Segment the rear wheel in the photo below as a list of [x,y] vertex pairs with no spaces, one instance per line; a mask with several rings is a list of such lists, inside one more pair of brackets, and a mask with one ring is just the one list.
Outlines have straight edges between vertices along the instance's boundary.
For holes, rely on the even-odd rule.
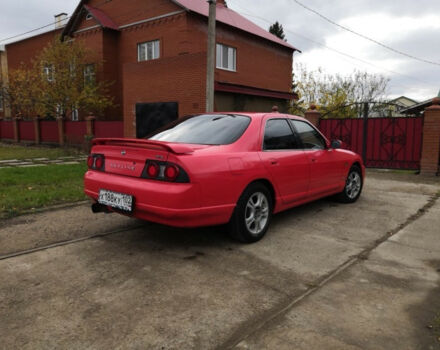
[[272,215],[273,207],[271,194],[267,187],[260,183],[253,183],[243,193],[238,201],[234,212],[228,225],[230,234],[233,238],[245,243],[251,243],[260,240],[265,234],[269,226]]
[[340,194],[338,194],[337,198],[340,202],[347,203],[352,203],[356,201],[359,197],[361,193],[363,185],[361,169],[355,164],[350,170],[348,175],[344,189]]

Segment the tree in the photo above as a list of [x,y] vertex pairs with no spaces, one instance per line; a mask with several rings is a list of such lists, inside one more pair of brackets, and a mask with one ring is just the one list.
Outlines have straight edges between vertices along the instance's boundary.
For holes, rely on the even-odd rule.
[[283,27],[277,20],[274,24],[269,27],[269,32],[273,34],[279,38],[285,41],[286,41]]
[[297,92],[299,95],[299,100],[292,104],[291,113],[302,115],[308,109],[311,104],[315,104],[324,117],[333,118],[355,118],[361,115],[362,111],[362,103],[366,102],[372,105],[372,102],[382,102],[386,101],[387,93],[387,88],[389,79],[381,75],[366,73],[368,72],[355,71],[349,75],[345,76],[338,74],[333,75],[325,73],[321,68],[314,71],[308,71],[304,65],[297,65],[294,75]]
[[40,103],[41,91],[38,87],[39,78],[33,70],[29,69],[22,64],[19,69],[11,70],[9,73],[8,82],[4,81],[0,82],[1,93],[3,96],[5,102],[11,110],[13,116],[28,116],[34,114],[40,114],[43,110]]
[[29,117],[37,115],[61,117],[65,117],[78,110],[87,113],[101,114],[106,108],[113,106],[112,98],[108,96],[109,82],[95,80],[96,73],[100,63],[90,64],[88,62],[97,62],[96,57],[78,41],[63,42],[57,38],[37,55],[30,68],[23,66],[16,70],[12,70],[9,74],[9,82],[3,86],[4,94],[13,113]]

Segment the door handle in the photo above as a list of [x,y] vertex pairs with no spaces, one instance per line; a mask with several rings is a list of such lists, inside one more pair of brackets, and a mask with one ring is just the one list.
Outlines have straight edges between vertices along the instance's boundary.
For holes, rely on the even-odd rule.
[[277,165],[278,163],[279,162],[275,159],[274,158],[270,159],[270,164],[273,165]]
[[317,158],[311,158],[312,163],[313,162],[316,162]]

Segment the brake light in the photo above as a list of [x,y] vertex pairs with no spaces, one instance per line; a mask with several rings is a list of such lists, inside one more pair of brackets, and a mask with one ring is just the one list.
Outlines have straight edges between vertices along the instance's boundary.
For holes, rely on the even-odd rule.
[[149,177],[152,178],[156,178],[159,174],[160,168],[158,164],[156,163],[150,163],[147,168],[147,172]]
[[97,169],[101,169],[103,165],[103,158],[99,156],[97,158],[96,156],[95,163],[95,168]]
[[165,169],[165,178],[170,181],[173,181],[178,177],[179,173],[179,169],[177,166],[173,165],[167,165]]
[[91,155],[89,155],[87,161],[88,168],[92,168],[94,164],[94,157]]
[[182,183],[186,183],[190,182],[188,175],[181,167],[175,164],[167,162],[160,162],[153,160],[147,160],[146,164],[142,173],[141,177],[144,178],[161,181]]
[[100,154],[92,154],[88,156],[87,163],[88,167],[93,170],[97,170],[104,171],[104,159],[105,161],[104,155]]

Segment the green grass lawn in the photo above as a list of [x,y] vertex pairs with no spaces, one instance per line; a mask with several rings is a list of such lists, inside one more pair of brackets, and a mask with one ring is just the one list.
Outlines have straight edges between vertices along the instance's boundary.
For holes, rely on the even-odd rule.
[[78,149],[72,148],[62,148],[54,147],[34,146],[10,145],[10,144],[0,143],[0,160],[18,159],[17,160],[36,158],[46,158],[53,159],[66,156],[73,156],[84,155]]
[[0,217],[5,218],[15,216],[30,211],[52,205],[59,204],[66,202],[73,202],[87,199],[83,192],[83,176],[87,168],[86,164],[78,164],[76,165],[55,165],[27,168],[0,168]]

